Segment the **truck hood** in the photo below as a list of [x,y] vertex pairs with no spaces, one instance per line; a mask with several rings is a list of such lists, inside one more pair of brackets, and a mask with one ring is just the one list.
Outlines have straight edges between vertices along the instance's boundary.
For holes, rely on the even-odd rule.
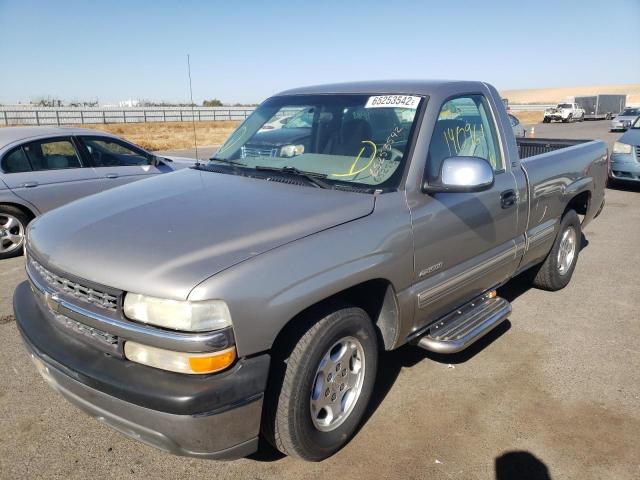
[[[52,267],[84,279],[123,290],[172,299],[186,299],[192,288],[207,278],[240,262],[292,241],[370,214],[374,207],[374,195],[286,184],[259,179],[188,169],[136,182],[76,201],[47,213],[31,224],[28,235],[28,249]],[[281,268],[293,268],[304,258],[297,258]]]

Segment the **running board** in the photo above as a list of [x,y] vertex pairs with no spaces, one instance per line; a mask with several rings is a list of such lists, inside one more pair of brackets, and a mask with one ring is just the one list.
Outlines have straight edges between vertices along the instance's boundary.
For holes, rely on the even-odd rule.
[[444,317],[430,326],[426,333],[419,339],[418,344],[423,349],[438,353],[447,354],[460,352],[484,336],[508,317],[512,310],[511,303],[500,297],[489,298],[485,296]]

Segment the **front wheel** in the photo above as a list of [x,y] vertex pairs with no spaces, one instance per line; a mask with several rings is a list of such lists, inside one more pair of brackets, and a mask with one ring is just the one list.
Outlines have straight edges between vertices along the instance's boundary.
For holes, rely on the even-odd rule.
[[[284,369],[281,382],[275,382],[279,391],[269,392],[265,408],[265,424],[262,431],[269,441],[281,452],[307,460],[319,461],[333,454],[349,441],[362,420],[371,396],[377,369],[378,347],[375,329],[368,315],[362,309],[351,307],[336,310],[318,321],[298,340],[288,357],[283,359],[280,368]],[[274,368],[279,368],[277,359]],[[276,371],[274,376],[277,380],[279,376]]]
[[570,282],[578,259],[580,248],[580,244],[582,236],[579,218],[574,210],[569,210],[563,217],[561,221],[559,230],[551,250],[546,258],[540,266],[532,284],[538,288],[550,291],[556,291],[565,287]]

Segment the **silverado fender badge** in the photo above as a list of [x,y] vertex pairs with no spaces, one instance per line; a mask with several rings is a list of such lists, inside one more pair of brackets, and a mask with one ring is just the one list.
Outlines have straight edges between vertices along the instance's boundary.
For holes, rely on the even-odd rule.
[[438,263],[428,267],[419,272],[419,277],[422,277],[430,274],[438,270],[443,267],[443,263],[442,261]]

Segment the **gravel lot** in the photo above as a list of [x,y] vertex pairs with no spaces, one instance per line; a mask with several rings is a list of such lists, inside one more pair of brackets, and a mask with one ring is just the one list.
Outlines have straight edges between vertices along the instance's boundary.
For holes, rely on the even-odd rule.
[[[500,293],[513,301],[514,311],[509,320],[469,352],[451,357],[433,355],[409,346],[382,356],[376,395],[367,421],[355,438],[338,454],[322,463],[310,464],[282,457],[265,446],[254,458],[225,463],[170,456],[123,437],[76,410],[45,384],[26,356],[12,315],[11,298],[14,287],[25,278],[22,258],[0,262],[0,366],[0,478],[231,478],[235,479],[342,478],[509,479],[513,478],[594,479],[640,479],[640,355],[637,344],[640,334],[639,286],[640,188],[608,190],[605,212],[584,230],[586,241],[571,284],[561,292],[551,293],[530,289],[523,279],[514,280]],[[621,134],[608,134],[608,121],[578,124],[536,125],[536,136],[615,139]]]

